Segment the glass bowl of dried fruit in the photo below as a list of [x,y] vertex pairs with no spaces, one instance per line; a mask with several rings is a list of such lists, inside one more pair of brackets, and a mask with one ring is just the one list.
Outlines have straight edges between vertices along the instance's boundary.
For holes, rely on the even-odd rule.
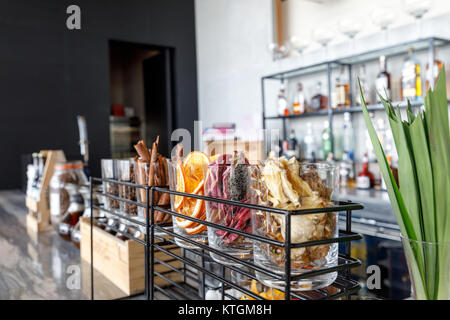
[[[185,157],[183,157],[182,149],[176,153],[178,154],[168,163],[169,173],[170,190],[197,195],[205,195],[204,188],[205,176],[209,162],[209,158],[205,153],[197,151],[192,151]],[[192,198],[187,196],[171,195],[171,210],[180,214],[202,220],[206,220],[206,209],[204,200]],[[174,232],[177,234],[195,242],[202,243],[207,243],[206,225],[179,217],[172,217]],[[175,240],[178,245],[185,248],[197,248],[195,244],[184,240],[175,236]]]
[[[256,166],[250,165],[244,154],[236,152],[234,155],[227,154],[216,156],[209,165],[205,183],[205,194],[210,197],[225,200],[232,200],[244,203],[251,203],[252,191],[252,172],[256,171]],[[206,201],[206,209],[207,221],[223,226],[248,233],[252,233],[251,218],[251,209],[239,206],[211,201]],[[208,238],[209,246],[219,251],[237,258],[244,259],[252,258],[253,244],[251,240],[243,235],[212,227],[208,227]],[[211,257],[219,263],[236,265],[240,263],[210,251]]]
[[[292,244],[334,238],[338,235],[337,222],[337,214],[333,212],[320,212],[309,214],[291,214],[294,211],[305,209],[319,209],[333,206],[332,198],[336,200],[338,192],[338,171],[335,166],[325,163],[301,164],[294,158],[288,159],[282,158],[268,158],[258,172],[260,182],[256,190],[258,195],[256,203],[265,206],[287,210],[291,213],[290,237]],[[310,271],[332,267],[337,265],[338,257],[338,243],[327,244],[295,248],[291,248],[291,276],[297,276]],[[268,238],[280,241],[284,243],[286,238],[286,215],[262,211],[253,210],[252,215],[253,233]],[[254,263],[278,274],[285,274],[286,255],[284,247],[269,244],[254,240]],[[336,271],[319,275],[290,281],[291,291],[306,291],[325,287],[331,284],[337,277]],[[256,272],[258,279],[265,284],[274,288],[285,289],[286,281],[273,278],[265,274]]]

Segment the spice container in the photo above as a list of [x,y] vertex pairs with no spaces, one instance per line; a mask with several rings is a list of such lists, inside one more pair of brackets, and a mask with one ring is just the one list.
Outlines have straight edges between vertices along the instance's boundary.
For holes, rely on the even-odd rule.
[[56,163],[54,167],[54,173],[50,181],[50,193],[49,197],[50,201],[51,223],[57,231],[59,227],[60,218],[66,214],[70,204],[70,195],[67,186],[71,184],[76,184],[77,182],[71,163],[67,162],[60,163]]
[[[170,189],[176,191],[200,195],[204,195],[204,186],[205,176],[209,162],[208,156],[202,152],[194,151],[190,153],[183,159],[183,152],[180,143],[177,147],[176,155],[169,164],[169,173]],[[205,201],[188,197],[171,195],[171,206],[172,210],[180,214],[193,217],[202,220],[206,220],[206,212]],[[176,217],[172,217],[174,232],[185,237],[204,244],[207,240],[206,225],[200,224],[187,219]],[[175,240],[178,245],[185,248],[197,248],[197,246],[175,236]]]
[[50,202],[51,222],[53,226],[63,238],[70,240],[71,236],[71,232],[73,228],[77,223],[84,210],[84,202],[79,190],[81,185],[87,185],[87,179],[82,170],[83,164],[79,161],[75,162],[56,163],[54,173],[50,181]]
[[[151,175],[151,166],[154,166],[153,171],[153,181],[157,180],[159,181],[163,180],[168,182],[167,171],[164,167],[168,163],[165,157],[161,157],[160,161],[154,162],[153,164],[139,159],[135,161],[136,182],[141,185],[149,186],[149,178]],[[152,200],[159,206],[164,207],[169,205],[169,194],[166,193],[154,192],[155,199]],[[159,211],[154,211],[154,220],[155,224],[169,223],[171,219],[171,216]],[[145,205],[147,202],[147,190],[143,188],[136,188],[137,201]],[[138,216],[138,220],[145,223],[146,221],[146,207],[137,207]],[[144,227],[140,227],[141,232],[145,232]],[[158,231],[154,234],[160,234]],[[155,185],[160,186],[157,182]],[[165,177],[162,180],[161,177]],[[150,195],[150,190],[148,194]]]
[[[135,181],[134,164],[133,159],[126,159],[122,160],[117,160],[118,168],[119,181],[124,182],[133,183],[137,182]],[[136,193],[136,189],[135,187],[119,184],[119,194],[120,198],[126,199],[132,201],[137,201]],[[121,201],[120,204],[120,210],[121,214],[132,216],[137,216],[138,210],[137,205]],[[121,223],[128,224],[131,222],[125,219],[120,219]]]
[[[251,202],[252,186],[252,171],[256,170],[256,166],[251,166],[243,153],[238,154],[233,155],[221,155],[208,166],[207,178],[205,182],[205,191],[207,196],[227,200],[232,200],[247,203]],[[252,232],[251,220],[251,210],[247,208],[214,202],[206,201],[206,207],[207,221],[238,230],[250,233]],[[208,227],[208,240],[209,246],[220,251],[239,258],[252,258],[253,242],[244,236],[211,227]],[[230,264],[239,264],[235,262],[210,252],[211,257],[219,263]]]
[[[261,205],[289,210],[296,210],[328,207],[334,205],[330,198],[338,193],[338,169],[330,164],[300,164],[293,158],[288,161],[284,158],[268,158],[258,173],[260,182],[255,191],[259,194],[256,203]],[[317,213],[315,214],[291,215],[290,233],[291,243],[296,243],[333,238],[337,236],[337,213]],[[338,243],[312,246],[291,249],[291,275],[295,276],[313,270],[336,266],[338,257]],[[258,235],[284,242],[285,238],[285,215],[253,210],[253,232]],[[284,274],[286,259],[284,248],[260,242],[254,240],[254,260],[256,264],[280,274]],[[322,275],[291,281],[291,291],[302,291],[322,288],[329,285],[336,279],[337,272],[330,272]],[[264,274],[256,272],[258,279],[268,286],[284,289],[285,281],[273,279]]]
[[[104,179],[118,179],[117,166],[116,160],[112,159],[101,159],[102,177]],[[119,184],[105,181],[103,183],[103,188],[105,195],[106,195],[119,196]],[[109,197],[105,196],[104,199],[104,205],[105,209],[110,211],[115,212],[120,210],[120,206],[119,201]],[[117,217],[107,212],[106,211],[106,216],[110,225],[117,225],[118,221]]]
[[[79,193],[80,193],[84,201],[84,210],[82,216],[88,218],[91,216],[91,202],[98,207],[99,204],[97,194],[94,193],[91,200],[89,186],[85,185],[81,185],[79,189]],[[76,247],[80,248],[81,237],[80,224],[81,219],[80,218],[73,228],[71,232],[71,240]],[[100,218],[100,215],[104,213],[98,211],[100,210],[94,208],[93,212],[93,216]],[[99,186],[93,186],[95,191],[99,191]]]

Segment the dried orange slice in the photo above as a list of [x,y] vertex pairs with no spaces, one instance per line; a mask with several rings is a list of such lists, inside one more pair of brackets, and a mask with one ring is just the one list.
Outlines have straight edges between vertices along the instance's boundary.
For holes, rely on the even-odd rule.
[[190,193],[197,193],[203,186],[205,179],[204,175],[209,164],[209,160],[208,156],[204,153],[199,151],[193,151],[187,155],[183,162],[184,173],[185,181],[185,192]]
[[199,225],[193,228],[186,228],[185,231],[188,234],[192,235],[197,234],[206,230],[208,226],[200,224]]
[[[177,164],[176,169],[176,191],[181,192],[185,192],[185,180],[183,166],[181,162]],[[175,196],[174,201],[174,209],[177,210],[181,207],[184,201],[184,197],[182,196]]]
[[[186,198],[180,211],[181,214],[187,215],[195,218],[204,219],[205,207],[204,200]],[[198,225],[196,222],[181,218],[177,217],[176,219],[177,223],[180,228],[185,228],[194,227]],[[203,191],[198,194],[203,195]]]

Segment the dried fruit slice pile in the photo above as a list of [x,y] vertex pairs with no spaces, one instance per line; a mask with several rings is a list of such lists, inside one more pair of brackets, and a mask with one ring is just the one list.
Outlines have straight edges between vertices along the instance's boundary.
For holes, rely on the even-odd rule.
[[[209,159],[207,155],[202,152],[194,151],[187,155],[183,162],[180,161],[177,165],[176,170],[176,176],[177,182],[176,187],[176,191],[189,193],[193,194],[204,195],[204,185],[206,168],[209,166]],[[206,219],[206,210],[204,200],[190,198],[179,196],[175,196],[174,203],[174,208],[178,213],[199,219],[204,220]],[[189,220],[177,217],[176,220],[178,226],[184,229],[187,234],[197,234],[206,230],[206,226]]]

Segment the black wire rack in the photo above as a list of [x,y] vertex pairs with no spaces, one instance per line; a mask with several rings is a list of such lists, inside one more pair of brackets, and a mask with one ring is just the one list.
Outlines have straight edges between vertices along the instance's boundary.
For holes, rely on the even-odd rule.
[[[348,201],[335,201],[332,207],[297,210],[286,210],[186,193],[170,190],[166,187],[151,187],[111,179],[91,178],[90,182],[91,199],[94,194],[115,200],[129,203],[145,209],[145,221],[140,221],[132,216],[106,208],[91,201],[91,213],[96,209],[125,220],[131,225],[144,230],[142,238],[109,225],[110,229],[145,246],[145,298],[149,300],[166,299],[181,300],[206,299],[209,290],[215,293],[214,299],[231,300],[243,295],[250,299],[263,300],[263,296],[229,277],[231,273],[239,274],[251,280],[257,280],[256,272],[284,282],[284,289],[277,291],[282,293],[282,300],[300,300],[338,299],[347,298],[361,288],[356,281],[352,280],[350,269],[362,265],[359,260],[351,257],[351,241],[362,239],[360,234],[351,231],[351,211],[363,209],[362,205]],[[164,193],[241,207],[285,216],[285,241],[283,242],[255,234],[249,233],[181,214],[153,203],[155,192]],[[155,224],[154,219],[155,210],[171,215],[173,219],[178,217],[221,230],[237,234],[252,240],[283,248],[285,252],[284,274],[277,273],[254,263],[252,258],[238,258],[209,246],[207,242],[200,242],[177,233],[172,229],[172,224]],[[322,213],[338,213],[345,212],[345,228],[339,231],[338,237],[292,244],[290,237],[291,221],[292,216]],[[337,264],[330,267],[315,269],[299,274],[291,275],[291,249],[312,246],[332,244],[333,243],[344,243],[344,253],[339,253]],[[103,183],[118,184],[145,190],[147,202],[143,203],[126,199],[101,191],[94,190],[94,185]],[[292,291],[291,281],[310,278],[332,272],[339,273],[336,279],[329,287],[308,291]],[[106,225],[105,221],[91,214],[90,220],[91,228],[91,265],[91,298],[94,299],[93,224]],[[210,253],[232,261],[233,265],[217,263],[210,258]],[[176,239],[189,244],[193,248],[181,247],[177,244]]]

